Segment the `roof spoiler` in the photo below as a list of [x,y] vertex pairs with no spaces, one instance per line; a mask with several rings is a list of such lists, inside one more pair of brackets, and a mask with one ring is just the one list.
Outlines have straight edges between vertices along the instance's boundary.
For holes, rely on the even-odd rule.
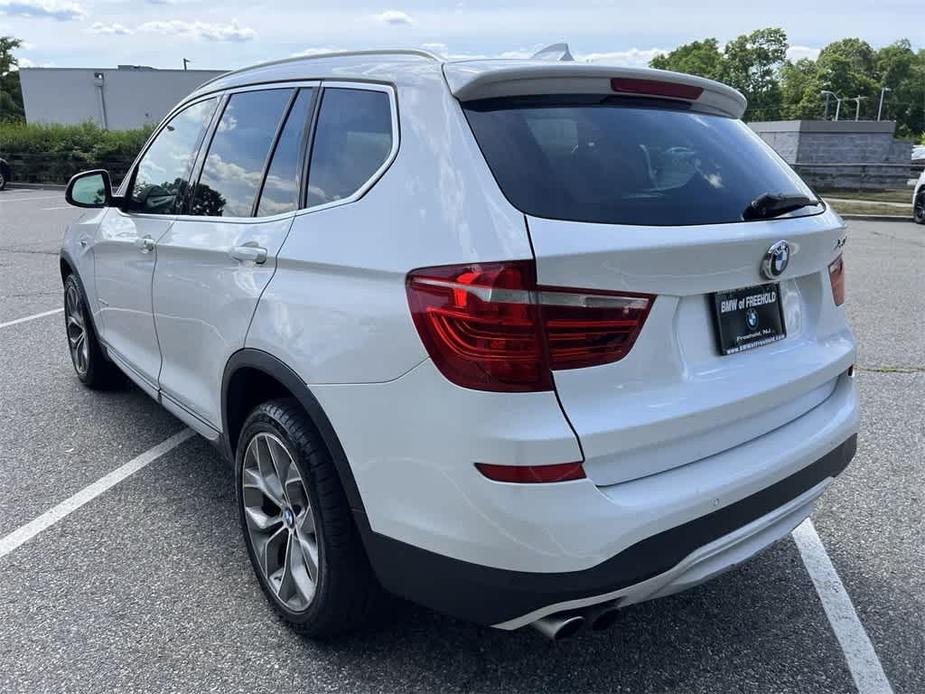
[[[565,61],[550,62],[546,60],[473,60],[444,64],[444,73],[451,92],[461,101],[510,96],[532,96],[552,94],[590,94],[629,95],[637,97],[680,100],[693,104],[700,111],[741,119],[747,105],[745,97],[734,89],[721,83],[687,74],[644,68],[631,68]],[[551,47],[540,52],[545,54]]]

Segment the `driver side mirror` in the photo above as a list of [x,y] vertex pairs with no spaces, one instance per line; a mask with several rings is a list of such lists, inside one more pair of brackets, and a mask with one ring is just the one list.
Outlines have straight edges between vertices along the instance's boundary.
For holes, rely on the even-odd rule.
[[99,208],[112,206],[114,202],[110,175],[107,170],[98,169],[79,173],[73,176],[68,183],[65,196],[68,204],[83,208]]

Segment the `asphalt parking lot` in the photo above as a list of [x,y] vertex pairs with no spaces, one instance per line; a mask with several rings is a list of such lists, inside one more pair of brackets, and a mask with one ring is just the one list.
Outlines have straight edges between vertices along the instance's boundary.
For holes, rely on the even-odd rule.
[[[103,394],[84,391],[71,370],[60,312],[20,321],[61,307],[57,252],[65,225],[77,215],[56,191],[12,189],[0,193],[0,643],[0,692],[62,691],[511,691],[782,692],[925,691],[925,322],[925,228],[902,222],[850,221],[846,258],[849,315],[861,343],[858,372],[863,411],[858,456],[821,501],[813,523],[845,591],[828,574],[817,588],[796,543],[788,538],[745,565],[687,593],[627,609],[614,629],[551,645],[531,629],[510,633],[476,627],[399,602],[369,631],[327,643],[308,642],[290,633],[269,611],[253,576],[237,526],[231,470],[203,440],[193,436],[5,554],[3,542],[45,512],[180,431],[184,426],[134,387]],[[842,597],[831,616],[824,607],[826,593]]]

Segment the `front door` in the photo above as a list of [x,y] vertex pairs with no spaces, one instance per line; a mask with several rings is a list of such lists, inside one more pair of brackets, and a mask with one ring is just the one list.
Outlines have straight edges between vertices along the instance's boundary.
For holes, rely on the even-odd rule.
[[157,243],[174,223],[177,204],[185,189],[200,144],[218,100],[213,98],[190,105],[173,117],[160,131],[140,160],[127,189],[125,209],[108,210],[94,238],[95,282],[100,308],[100,331],[112,357],[126,367],[130,376],[151,394],[155,390],[161,361],[152,311],[152,281],[157,258]]
[[242,348],[258,299],[274,273],[276,256],[289,231],[298,202],[306,134],[315,88],[283,88],[232,92],[215,129],[188,208],[159,241],[153,291],[155,321],[163,359],[159,380],[163,402],[167,408],[180,406],[198,422],[217,432],[221,426],[220,388],[226,362],[233,353]]

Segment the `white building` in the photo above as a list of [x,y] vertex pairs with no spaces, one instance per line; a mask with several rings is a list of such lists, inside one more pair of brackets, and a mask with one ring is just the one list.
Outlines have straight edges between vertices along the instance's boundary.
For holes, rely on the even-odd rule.
[[178,101],[204,82],[225,72],[209,70],[164,70],[141,66],[120,65],[115,69],[73,68],[20,68],[20,75],[26,119],[28,123],[50,123],[73,124],[92,121],[106,128],[117,130],[132,129],[158,122]]

